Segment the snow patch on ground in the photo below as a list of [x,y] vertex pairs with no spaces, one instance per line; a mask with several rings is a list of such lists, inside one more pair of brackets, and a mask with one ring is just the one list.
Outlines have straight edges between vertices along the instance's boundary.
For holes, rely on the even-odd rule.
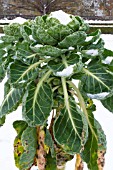
[[27,21],[26,19],[21,17],[18,17],[10,21],[10,24],[15,23],[23,24],[24,23]]
[[101,38],[104,40],[105,44],[105,48],[106,48],[113,51],[113,34],[101,34]]
[[102,20],[104,21],[100,20],[87,20],[85,21],[89,24],[93,23],[94,24],[98,23],[96,24],[109,24],[107,25],[112,24],[113,24],[113,20],[106,21]]

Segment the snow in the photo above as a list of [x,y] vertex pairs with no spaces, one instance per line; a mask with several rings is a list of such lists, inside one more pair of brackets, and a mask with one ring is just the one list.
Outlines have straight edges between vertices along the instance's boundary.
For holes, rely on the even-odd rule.
[[34,41],[35,43],[36,41],[33,37],[32,35],[29,35],[30,40]]
[[60,22],[61,24],[66,25],[71,21],[70,15],[66,13],[61,10],[54,12],[51,13],[50,17],[57,18]]
[[0,20],[0,24],[4,24],[8,23],[9,24],[11,20],[9,20],[6,18]]
[[97,24],[95,23],[100,24],[109,24],[107,25],[112,24],[113,24],[113,20],[106,21],[102,20],[104,21],[100,20],[87,20],[85,21],[89,24]]
[[94,99],[94,98],[98,98],[98,100],[100,100],[107,96],[109,93],[105,92],[97,94],[87,94],[89,98]]
[[7,18],[3,19],[0,20],[0,24],[7,24],[5,23],[9,24],[16,23],[22,24],[26,22],[27,20],[27,19],[20,17],[18,17],[12,20],[8,20]]
[[[3,127],[0,128],[0,170],[19,170],[15,167],[14,163],[13,154],[13,142],[16,135],[16,133],[12,126],[12,124],[15,120],[19,120],[22,119],[21,113],[22,113],[21,107],[19,107],[16,111],[8,115],[7,116],[6,122]],[[112,132],[113,130],[113,114],[108,111],[108,110],[104,108],[100,102],[96,100],[94,100],[97,109],[94,115],[96,119],[100,122],[105,133],[107,138],[107,152],[105,156],[105,165],[104,170],[113,170],[113,163],[112,159],[113,147],[112,148],[113,142]],[[53,16],[59,19],[61,23],[65,25],[71,21],[71,18],[66,14],[62,11],[59,11],[52,13],[52,17]],[[107,34],[105,35],[101,35],[101,36],[105,41],[105,47],[111,50],[113,50],[113,35]],[[66,166],[66,170],[74,170],[75,164],[75,159],[72,159],[74,160],[68,162]],[[1,97],[0,103],[2,102],[4,94],[3,93],[4,86],[5,80],[0,85],[1,92],[0,95],[0,99]],[[21,24],[26,21],[18,17],[18,19],[15,19],[16,21],[21,23]],[[69,76],[72,73],[73,69],[72,65],[71,67],[68,67],[69,72]],[[101,23],[103,22],[107,24],[107,21],[88,21],[86,22],[92,22],[92,23],[96,22]],[[34,166],[31,170],[37,170],[37,167]],[[65,69],[63,74],[67,74],[67,69],[65,72]],[[87,170],[86,163],[85,166],[84,170]],[[113,21],[108,21],[109,22],[113,23]]]
[[19,84],[24,83],[27,81],[23,80],[19,82]]
[[74,50],[76,48],[72,47],[67,48],[70,50]]
[[42,44],[38,44],[33,47],[35,47],[40,48],[38,47],[43,47],[43,45]]
[[93,40],[91,39],[95,36],[88,36],[87,38],[86,36],[85,42],[87,42],[91,40]]
[[87,50],[86,53],[87,55],[96,56],[98,55],[98,50],[96,49],[97,50],[94,49],[90,49],[92,50]]
[[10,24],[15,23],[23,24],[24,23],[27,21],[26,19],[21,17],[18,17],[10,21]]
[[30,169],[33,170],[38,170],[37,166],[34,166]]
[[113,57],[110,56],[108,57],[104,60],[103,61],[104,64],[110,64],[113,59]]
[[61,71],[60,72],[56,72],[55,76],[56,75],[57,76],[64,77],[68,77],[73,73],[73,69],[74,65],[71,65]]
[[109,34],[102,34],[101,37],[105,42],[105,48],[109,49],[113,51],[113,35]]
[[81,52],[77,52],[78,55],[81,55]]

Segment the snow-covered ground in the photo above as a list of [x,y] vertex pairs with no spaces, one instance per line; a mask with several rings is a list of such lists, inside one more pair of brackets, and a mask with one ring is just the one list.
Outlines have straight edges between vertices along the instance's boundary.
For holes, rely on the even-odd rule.
[[[12,124],[15,120],[19,119],[18,120],[22,119],[21,114],[21,107],[19,107],[18,110],[8,115],[6,119],[6,122],[3,127],[0,128],[0,170],[18,170],[15,166],[14,160],[13,157],[13,142],[16,135],[16,133],[12,126]],[[113,170],[113,163],[112,159],[113,147],[112,148],[113,142],[113,137],[112,133],[113,129],[113,114],[108,111],[104,108],[103,107],[100,102],[95,100],[95,104],[97,105],[97,110],[95,113],[95,118],[99,121],[102,126],[107,138],[107,146],[106,163],[104,169],[105,170]],[[107,34],[109,35],[102,35],[102,37],[105,41],[105,47],[109,49],[113,50],[113,35]],[[74,166],[75,160],[70,161],[72,162],[68,162],[67,167],[66,165],[66,170],[74,170]],[[3,91],[4,79],[3,83],[0,84],[0,104],[1,104],[3,97]],[[61,20],[64,20],[64,17],[60,15]],[[84,170],[87,170],[86,164]],[[67,20],[69,19],[67,15]],[[32,170],[34,170],[33,168]]]

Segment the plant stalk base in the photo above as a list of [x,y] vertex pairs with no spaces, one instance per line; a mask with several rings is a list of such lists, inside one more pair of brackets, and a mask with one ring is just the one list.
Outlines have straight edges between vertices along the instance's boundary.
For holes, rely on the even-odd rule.
[[76,154],[76,159],[75,170],[83,170],[84,167],[80,154]]

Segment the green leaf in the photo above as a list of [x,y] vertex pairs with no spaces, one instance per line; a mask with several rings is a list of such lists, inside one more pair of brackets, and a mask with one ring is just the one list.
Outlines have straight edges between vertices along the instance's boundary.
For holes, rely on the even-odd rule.
[[5,71],[9,70],[10,65],[13,61],[14,63],[15,55],[16,51],[15,53],[15,47],[11,46],[11,48],[10,46],[8,50],[7,48],[7,53],[5,55],[2,59],[3,60],[3,64],[2,64]]
[[[54,27],[55,25],[59,25],[60,23],[58,19],[54,18],[49,18],[47,15],[42,17],[40,16],[36,17],[35,20],[36,23],[33,24],[31,28],[32,28],[32,35],[35,40],[37,40],[38,38],[38,43],[40,40],[40,42],[48,44],[48,43],[52,45],[54,44],[51,44],[52,42],[56,44],[57,41],[49,34],[48,33],[48,29]],[[39,35],[36,33],[40,33],[38,32],[41,31],[41,34]],[[40,37],[42,39],[39,39]],[[38,29],[41,28],[40,30]],[[45,38],[44,36],[45,34]],[[43,30],[45,31],[42,31]]]
[[[89,127],[89,134],[88,139],[84,147],[84,149],[82,153],[81,154],[83,160],[88,164],[88,168],[91,170],[98,170],[97,159],[98,158],[97,154],[98,146],[98,142],[94,135],[92,133]],[[89,119],[93,129],[96,135],[97,133],[97,131],[95,127],[94,121],[94,117],[92,112],[89,108],[89,111],[87,108],[89,115]]]
[[[113,60],[108,64],[104,64],[104,66],[109,70],[107,71],[113,72]],[[111,72],[111,74],[112,74],[112,73]]]
[[53,96],[51,87],[47,84],[43,82],[45,78],[49,77],[48,76],[48,72],[38,83],[37,85],[34,83],[33,82],[29,84],[28,89],[28,91],[25,99],[25,103],[23,107],[23,116],[29,124],[34,126],[38,125],[42,125],[42,124],[46,123],[46,121],[49,115],[52,108],[53,100]]
[[106,71],[106,69],[102,67],[103,66],[97,63],[91,63],[93,64],[87,67],[89,68],[85,69],[85,68],[83,69],[85,74],[83,77],[82,81],[83,85],[83,88],[86,93],[97,94],[95,93],[107,92],[111,90],[113,86],[113,75],[112,75]]
[[77,110],[76,108],[76,104],[72,101],[67,101],[67,106],[65,106],[65,108],[61,110],[60,116],[58,118],[55,122],[54,126],[54,130],[55,140],[62,146],[65,151],[70,153],[73,154],[74,154],[80,151],[81,147],[82,135],[83,125],[82,118],[80,114]]
[[76,32],[66,37],[65,39],[58,43],[58,46],[61,48],[67,48],[72,47],[77,45],[81,45],[83,42],[84,44],[84,42],[86,38],[86,33],[82,31],[77,31],[79,32]]
[[50,27],[52,27],[58,24],[60,24],[60,21],[58,19],[47,16],[49,15],[45,15],[43,16],[39,16],[35,18],[36,24],[37,26],[41,26],[45,28],[46,29]]
[[3,124],[5,123],[5,117],[4,115],[1,119],[0,117],[0,127],[4,125]]
[[79,30],[82,31],[89,31],[89,25],[86,23],[84,22],[86,21],[82,20],[84,19],[79,16],[75,16],[75,17],[79,22],[80,23]]
[[86,58],[91,59],[92,59],[92,60],[96,58],[98,57],[96,56],[101,56],[102,52],[101,49],[89,49],[87,50],[82,50],[81,54],[82,52],[82,57],[88,59]]
[[52,158],[55,157],[54,143],[52,139],[52,137],[48,129],[46,129],[46,130],[45,143],[44,141],[45,145],[47,145],[50,149],[50,151]]
[[[10,44],[5,42],[1,42],[0,45],[0,51],[2,49],[3,50],[4,48],[8,48],[6,47],[11,45]],[[1,37],[0,39],[1,41]]]
[[46,155],[46,158],[47,162],[45,170],[56,170],[57,167],[56,158],[51,156],[51,155],[50,151],[49,154]]
[[4,87],[4,99],[9,92],[11,88],[10,84],[9,79],[5,82]]
[[19,43],[21,42],[18,43],[16,47],[17,49],[16,48],[17,53],[16,51],[17,54],[16,57],[24,63],[28,64],[29,65],[38,61],[38,58],[30,48],[30,46],[28,42],[22,41],[24,42]]
[[61,24],[57,24],[59,25],[55,25],[54,27],[49,28],[47,32],[48,32],[48,34],[58,41],[60,41],[64,39],[64,38],[72,33],[73,33],[72,29],[71,29],[67,26]]
[[72,21],[71,21],[66,25],[74,31],[74,32],[78,30],[80,25],[80,22],[73,16],[71,16]]
[[3,65],[4,67],[3,58],[6,53],[6,51],[2,49],[0,49],[0,82],[4,79],[5,75],[5,71]]
[[95,120],[92,112],[94,110],[92,108],[93,104],[91,107],[87,109],[89,115],[89,119],[92,125],[93,129],[94,130],[96,135],[97,135],[98,141],[92,133],[90,129],[89,130],[89,134],[88,139],[84,147],[84,149],[82,153],[81,154],[83,160],[88,164],[88,168],[92,170],[98,170],[97,161],[98,155],[97,157],[97,153],[99,150],[103,151],[101,150],[106,150],[106,137],[103,131],[101,126],[97,120],[96,119]]
[[[57,18],[49,17],[46,15],[46,24],[47,28],[54,27],[55,25],[59,25],[60,23],[60,22]],[[44,19],[45,15],[44,17],[43,15],[43,21]]]
[[68,57],[67,62],[70,66],[71,65],[78,63],[80,59],[80,55],[79,55],[75,53],[71,53]]
[[36,39],[38,42],[38,43],[52,45],[56,45],[57,44],[57,40],[56,40],[48,34],[46,30],[42,27],[37,27],[36,34]]
[[27,170],[33,165],[35,156],[36,155],[37,145],[37,135],[36,128],[31,127],[27,127],[22,134],[21,138],[22,144],[23,148],[24,146],[24,151],[21,156],[20,159],[19,163],[20,167],[19,166],[20,170]]
[[106,150],[107,146],[105,145],[107,145],[106,140],[106,136],[99,122],[95,119],[94,120],[94,124],[97,130],[98,140],[98,150],[103,151],[101,150]]
[[[102,38],[99,38],[99,41],[98,39],[96,43],[91,43],[83,47],[83,49],[87,50],[92,49],[99,49],[97,50],[102,51],[103,54],[104,48],[104,44],[105,44]],[[88,43],[88,42],[87,41],[87,43]]]
[[3,30],[5,34],[5,35],[14,36],[18,38],[19,37],[21,37],[20,30],[20,24],[18,23],[12,23],[14,24],[5,25],[3,29]]
[[65,51],[64,51],[60,49],[49,45],[46,45],[42,47],[37,47],[33,46],[35,47],[31,46],[31,49],[39,55],[42,56],[46,56],[57,57],[62,55]]
[[32,33],[32,31],[30,27],[26,25],[25,24],[24,29],[27,34],[27,35],[31,35]]
[[27,127],[27,123],[25,121],[21,120],[16,120],[18,121],[13,122],[13,127],[16,131],[18,135],[18,138],[20,135],[20,138],[23,132],[26,128]]
[[41,26],[45,27],[43,26],[45,26],[45,22],[43,17],[42,16],[38,16],[35,18],[36,26],[40,27]]
[[[89,44],[93,45],[91,44],[96,41],[100,38],[101,32],[101,30],[97,29],[99,30],[95,30],[97,31],[91,33],[87,35],[88,36],[86,37],[90,39],[84,43],[84,45],[91,45]],[[90,37],[91,37],[92,38],[90,38]]]
[[20,103],[24,94],[24,89],[15,88],[11,88],[13,89],[10,89],[9,93],[5,96],[5,98],[0,107],[0,116],[1,118],[7,114],[15,110],[16,110]]
[[56,60],[52,60],[48,62],[48,67],[54,71],[57,72],[58,71],[62,71],[65,67],[65,65],[60,61],[62,60],[54,61]]
[[104,58],[108,57],[109,56],[113,56],[113,51],[110,50],[105,48],[103,54]]
[[25,41],[29,42],[30,44],[31,41],[29,35],[30,35],[29,32],[31,29],[30,28],[26,26],[22,26],[20,29],[20,32]]
[[106,96],[103,100],[101,100],[102,105],[111,112],[113,113],[113,93],[112,92]]
[[6,43],[12,43],[17,40],[17,38],[13,36],[6,35],[1,37],[2,41],[4,41]]
[[[3,56],[6,54],[6,51],[4,49],[0,49],[0,59],[2,59]],[[1,64],[1,62],[0,63]],[[0,60],[1,61],[1,60]]]
[[24,151],[24,149],[22,145],[21,138],[23,132],[27,127],[27,123],[25,121],[19,120],[21,121],[15,121],[13,124],[13,126],[17,133],[17,135],[14,141],[14,154],[15,164],[19,169],[20,167],[20,163],[19,165],[20,158],[22,154]]
[[75,101],[73,101],[69,100],[69,97],[67,91],[66,83],[64,78],[62,78],[62,82],[64,94],[65,106],[61,111],[60,115],[59,116],[55,121],[54,128],[54,133],[55,139],[62,147],[65,151],[70,153],[73,154],[74,154],[80,151],[81,147],[82,135],[83,127],[83,123],[81,113],[79,113],[76,106]]
[[38,75],[38,66],[42,61],[40,63],[40,61],[30,65],[30,66],[25,64],[18,60],[15,60],[15,62],[11,64],[10,69],[10,80],[13,85],[19,85],[19,86],[28,82],[32,80],[35,80]]
[[0,65],[0,82],[2,82],[2,80],[3,80],[5,76],[5,72],[2,65]]

